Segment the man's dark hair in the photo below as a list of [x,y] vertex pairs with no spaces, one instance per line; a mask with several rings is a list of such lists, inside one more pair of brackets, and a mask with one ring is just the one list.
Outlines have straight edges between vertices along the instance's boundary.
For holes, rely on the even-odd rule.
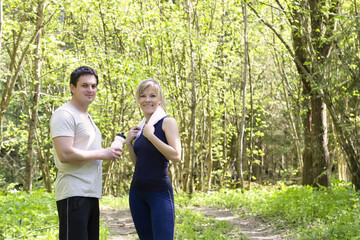
[[98,76],[96,71],[90,67],[86,66],[80,66],[71,73],[70,78],[70,84],[72,84],[76,87],[78,81],[81,76],[86,75],[94,75],[96,79],[96,83],[98,86]]

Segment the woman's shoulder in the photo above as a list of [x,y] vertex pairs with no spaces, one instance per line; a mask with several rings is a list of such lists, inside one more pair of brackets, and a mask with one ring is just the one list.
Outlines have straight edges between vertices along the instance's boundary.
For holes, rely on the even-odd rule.
[[163,120],[163,123],[176,123],[176,119],[172,117],[167,117],[169,116],[165,117]]
[[163,123],[162,126],[164,130],[170,128],[176,127],[177,129],[177,122],[175,118],[170,117],[166,117],[163,119]]

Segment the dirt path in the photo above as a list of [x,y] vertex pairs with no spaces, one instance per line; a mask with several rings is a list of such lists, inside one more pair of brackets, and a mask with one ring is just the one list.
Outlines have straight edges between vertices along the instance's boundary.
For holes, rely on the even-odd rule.
[[218,220],[222,221],[226,221],[237,231],[241,232],[244,236],[250,240],[281,240],[285,239],[281,235],[275,234],[271,228],[271,226],[261,222],[252,218],[242,218],[238,216],[231,211],[226,209],[214,207],[199,207],[194,210],[202,212],[206,216],[211,216]]
[[101,214],[101,218],[104,223],[109,229],[111,234],[108,238],[110,240],[133,240],[138,239],[136,232],[129,209],[125,210],[120,210],[109,208],[102,208],[100,212]]
[[[213,207],[199,207],[193,209],[196,211],[201,211],[204,215],[213,217],[217,220],[225,221],[229,222],[231,226],[233,226],[236,232],[241,232],[244,236],[250,240],[281,240],[286,239],[280,235],[276,234],[272,231],[270,226],[250,218],[241,218],[229,210]],[[131,216],[129,210],[101,209],[101,219],[109,229],[112,235],[107,238],[110,240],[134,240],[138,239]]]

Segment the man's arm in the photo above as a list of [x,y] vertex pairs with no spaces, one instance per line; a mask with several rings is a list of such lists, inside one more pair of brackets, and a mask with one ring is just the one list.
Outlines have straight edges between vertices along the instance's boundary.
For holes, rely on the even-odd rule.
[[74,143],[74,137],[55,137],[53,140],[55,149],[59,158],[60,162],[65,163],[69,163],[78,164],[85,163],[97,160],[115,160],[120,158],[122,150],[121,148],[114,148],[112,147],[104,149],[96,150],[83,150],[73,147]]

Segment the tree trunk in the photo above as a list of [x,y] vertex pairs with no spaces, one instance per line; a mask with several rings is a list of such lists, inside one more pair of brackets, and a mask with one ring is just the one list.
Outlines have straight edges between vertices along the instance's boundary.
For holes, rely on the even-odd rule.
[[243,167],[244,145],[245,125],[246,125],[245,121],[246,109],[246,89],[247,77],[248,69],[247,71],[248,61],[248,52],[247,31],[247,7],[245,3],[243,3],[242,7],[243,11],[244,21],[244,48],[245,46],[244,53],[244,71],[243,76],[244,80],[243,82],[242,103],[242,116],[240,126],[239,150],[238,159],[238,170],[237,175],[240,176],[241,186],[243,188],[244,188]]
[[304,128],[305,143],[304,158],[303,181],[303,185],[319,186],[317,185],[325,186],[330,186],[329,163],[329,155],[327,147],[327,135],[326,112],[326,107],[325,105],[319,96],[311,96],[311,109],[308,109],[308,114],[303,118]]
[[0,0],[0,52],[1,54],[2,46],[2,38],[3,22],[3,0]]
[[32,84],[33,88],[34,88],[33,93],[31,108],[29,112],[30,113],[29,120],[29,127],[28,142],[27,151],[28,155],[26,161],[26,166],[25,171],[26,173],[24,189],[27,191],[32,191],[32,181],[33,177],[32,173],[33,169],[34,147],[35,137],[37,125],[38,115],[38,103],[40,95],[41,87],[40,81],[41,73],[41,58],[40,54],[41,42],[41,32],[44,16],[44,2],[39,0],[37,10],[36,31],[38,33],[35,39],[35,43],[36,47],[34,51],[34,65],[33,74],[34,84]]
[[354,140],[352,136],[345,127],[342,127],[343,124],[337,116],[334,106],[330,97],[330,94],[324,91],[322,96],[325,102],[330,115],[333,121],[336,131],[336,135],[339,140],[342,148],[346,154],[347,158],[347,165],[351,171],[352,179],[352,183],[354,184],[356,191],[360,190],[360,163],[359,161],[360,157],[357,151],[356,145],[358,144],[356,139]]
[[[322,22],[320,10],[320,1],[310,1],[310,3],[301,0],[302,7],[310,8],[310,25],[309,24],[307,16],[294,10],[293,16],[296,21],[293,22],[293,32],[292,37],[295,51],[296,65],[303,84],[303,95],[305,99],[303,106],[307,113],[303,116],[304,137],[305,149],[304,147],[303,158],[304,165],[303,172],[303,185],[319,186],[317,185],[330,186],[329,165],[329,155],[327,145],[327,134],[326,111],[325,105],[318,91],[314,90],[313,84],[319,84],[322,80],[317,70],[322,62],[318,62],[318,59],[323,59],[327,56],[321,55],[328,51],[323,49],[324,47],[320,42],[321,37],[319,29],[323,29],[326,25]],[[309,69],[306,65],[312,59],[312,61]],[[306,30],[312,34],[306,37],[304,34],[307,34]],[[313,42],[309,43],[307,37],[311,38]],[[301,29],[305,29],[304,32],[300,32]],[[309,30],[308,26],[312,26]]]
[[[212,125],[212,117],[210,103],[210,94],[207,94],[206,113],[207,111],[207,123],[208,137],[208,141],[207,146],[208,144],[207,155],[207,181],[207,186],[206,190],[208,191],[211,190],[212,174],[213,165],[212,140],[213,136]],[[210,80],[211,79],[207,78],[208,82],[208,86],[210,89]],[[209,92],[211,92],[210,90],[209,88]]]
[[[38,29],[34,33],[22,52],[20,56],[16,56],[19,50],[22,37],[24,29],[23,25],[21,25],[20,29],[16,36],[14,36],[15,41],[11,52],[10,53],[10,66],[9,70],[10,74],[6,79],[5,88],[3,92],[2,91],[2,96],[0,104],[0,122],[1,124],[5,115],[6,109],[10,102],[16,82],[19,76],[24,61],[30,46],[38,35],[40,30],[41,30],[42,26]],[[0,146],[2,142],[2,135],[0,135]]]
[[[248,55],[247,60],[249,68],[249,78],[250,98],[250,125],[249,142],[250,154],[249,159],[250,157],[248,168],[248,173],[249,191],[251,188],[251,181],[253,177],[254,157],[254,138],[253,134],[254,124],[254,108],[253,99],[254,93],[252,80],[251,73],[251,67],[249,57]],[[249,54],[247,50],[245,53],[247,55]]]
[[191,87],[192,85],[191,92],[191,115],[190,119],[191,119],[190,123],[191,135],[191,144],[190,166],[190,177],[187,179],[188,183],[188,187],[187,189],[189,193],[192,193],[194,189],[194,172],[196,157],[196,112],[197,100],[196,87],[195,64],[194,54],[195,54],[193,47],[192,32],[192,26],[191,11],[192,13],[191,1],[186,1],[186,7],[188,15],[188,27],[189,35],[190,57],[190,65]]
[[[2,45],[2,39],[3,23],[3,0],[0,0],[0,53],[1,55]],[[3,119],[4,118],[0,117],[0,146],[2,142],[3,130]]]
[[[42,141],[42,144],[38,136],[36,136],[37,146],[37,154],[41,171],[43,180],[46,188],[47,192],[51,193],[52,191],[51,179],[50,172],[50,168],[49,164],[50,162],[50,158],[49,154],[51,146],[49,148],[49,144],[44,144]],[[49,126],[47,130],[49,132],[48,136],[50,136],[50,131]],[[45,152],[45,146],[47,146],[46,149],[47,147],[46,155]],[[45,137],[41,137],[42,140],[46,139]],[[41,128],[40,131],[42,131]],[[42,134],[39,135],[42,136]]]

